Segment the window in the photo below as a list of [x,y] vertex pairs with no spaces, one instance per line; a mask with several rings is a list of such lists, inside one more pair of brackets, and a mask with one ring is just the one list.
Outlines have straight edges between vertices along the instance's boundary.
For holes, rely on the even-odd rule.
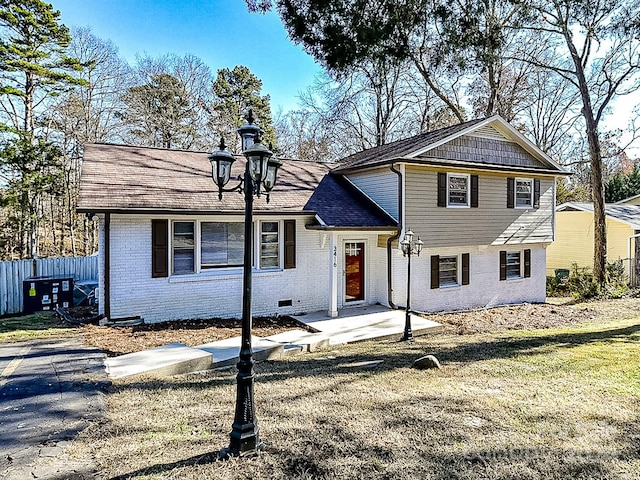
[[521,269],[520,252],[507,252],[506,259],[506,271],[507,279],[514,279],[521,278]]
[[[193,274],[218,268],[241,267],[244,263],[244,222],[174,221],[163,219],[154,219],[152,223],[151,238],[151,278],[167,277],[171,275]],[[251,263],[253,267],[261,270],[288,269],[296,269],[296,219],[275,221],[263,221],[256,224],[253,241],[255,246]]]
[[438,172],[437,177],[437,207],[454,207],[452,208],[468,207],[477,208],[479,195],[479,179],[478,175],[459,174]]
[[500,251],[500,280],[511,280],[531,277],[531,249],[526,249],[522,251]]
[[447,206],[469,207],[469,175],[459,174],[447,174]]
[[202,222],[200,235],[201,239],[201,268],[209,268],[239,266],[243,265],[244,245],[244,224],[240,222],[235,223],[221,222]]
[[532,179],[519,179],[519,178],[515,180],[515,208],[531,208],[533,204],[533,183]]
[[536,209],[540,208],[540,202],[541,188],[540,179],[528,179],[508,177],[507,180],[507,208],[511,208]]
[[446,287],[450,287],[469,284],[469,260],[470,256],[467,252],[460,255],[442,256],[436,255],[431,256],[431,288],[434,289]]
[[279,222],[261,222],[260,243],[260,269],[276,269],[280,267],[279,254]]
[[458,256],[439,256],[439,288],[458,285]]
[[172,270],[174,274],[183,274],[194,273],[195,261],[194,222],[188,222],[178,221],[173,223],[173,239],[172,243],[173,263],[173,269]]

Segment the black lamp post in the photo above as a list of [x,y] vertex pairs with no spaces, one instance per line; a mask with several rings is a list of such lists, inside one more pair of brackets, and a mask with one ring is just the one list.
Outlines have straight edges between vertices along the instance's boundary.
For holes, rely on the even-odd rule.
[[411,280],[411,258],[413,254],[419,256],[423,246],[423,242],[418,237],[416,241],[413,240],[414,234],[410,229],[405,234],[404,238],[400,243],[403,254],[403,256],[408,257],[407,282],[407,295],[406,304],[405,323],[404,334],[400,341],[408,341],[413,340],[410,317],[410,302]]
[[218,195],[221,200],[223,192],[244,192],[245,208],[242,322],[242,333],[238,364],[236,405],[234,421],[230,435],[230,445],[219,454],[220,458],[256,454],[262,447],[259,437],[259,429],[254,410],[254,379],[251,338],[252,320],[252,270],[253,244],[253,195],[260,196],[263,191],[268,195],[275,184],[278,169],[282,164],[267,147],[261,144],[260,136],[261,130],[254,122],[251,109],[246,123],[237,129],[242,139],[243,154],[247,160],[244,175],[240,177],[240,183],[232,188],[224,189],[230,179],[231,167],[235,160],[232,154],[228,152],[222,138],[218,150],[209,155],[212,166],[212,175],[214,183],[218,186]]

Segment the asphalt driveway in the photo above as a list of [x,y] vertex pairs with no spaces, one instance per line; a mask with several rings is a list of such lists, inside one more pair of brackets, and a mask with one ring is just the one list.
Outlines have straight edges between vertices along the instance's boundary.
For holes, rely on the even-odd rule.
[[70,460],[65,451],[71,439],[91,421],[100,418],[104,412],[103,394],[108,386],[104,369],[104,354],[98,350],[84,345],[76,339],[51,339],[0,345],[0,479],[5,480],[36,478],[52,480],[56,479],[91,478],[95,470],[91,459]]

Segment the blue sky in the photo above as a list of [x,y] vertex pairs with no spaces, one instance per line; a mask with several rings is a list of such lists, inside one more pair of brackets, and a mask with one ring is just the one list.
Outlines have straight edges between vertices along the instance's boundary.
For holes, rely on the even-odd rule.
[[278,16],[272,12],[265,15],[249,13],[243,0],[49,0],[56,10],[60,10],[62,22],[67,26],[90,27],[94,35],[103,39],[110,39],[119,49],[120,55],[131,64],[135,63],[136,54],[148,54],[155,57],[170,53],[179,55],[192,54],[203,60],[211,69],[214,75],[219,68],[232,68],[237,65],[246,65],[263,83],[262,93],[271,96],[272,113],[276,113],[280,107],[285,111],[296,108],[298,94],[312,84],[316,74],[321,71],[321,67],[299,47],[290,41]]

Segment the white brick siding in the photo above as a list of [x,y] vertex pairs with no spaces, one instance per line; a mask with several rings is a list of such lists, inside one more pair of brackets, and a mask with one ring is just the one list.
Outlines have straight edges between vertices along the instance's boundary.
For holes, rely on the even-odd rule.
[[[151,218],[111,214],[111,273],[110,307],[112,319],[139,316],[149,323],[168,320],[196,318],[240,318],[242,309],[242,267],[211,271],[190,275],[176,275],[165,278],[151,278]],[[252,313],[256,316],[329,310],[329,243],[324,232],[305,229],[305,224],[310,222],[309,216],[295,216],[296,228],[296,268],[272,271],[254,270]],[[366,242],[366,303],[386,302],[386,249],[376,248],[377,234],[345,233],[340,234],[340,246],[347,239]],[[100,308],[104,313],[104,222],[101,222],[100,251]],[[278,307],[279,300],[292,300],[292,306]],[[339,254],[339,268],[343,271],[344,251]],[[343,275],[339,275],[340,291],[344,289]],[[194,220],[194,217],[180,217],[179,220]],[[201,217],[197,220],[221,220]],[[262,219],[256,215],[256,222]],[[343,296],[339,295],[341,306]]]
[[[542,244],[530,244],[521,246],[455,247],[433,249],[425,248],[419,257],[412,257],[411,306],[413,310],[424,312],[449,311],[522,303],[540,303],[546,300],[546,282],[545,273],[546,251]],[[465,253],[470,253],[470,285],[430,289],[430,263],[432,255],[459,255]],[[526,248],[531,250],[531,277],[504,281],[500,281],[500,261],[499,254],[500,250],[515,251],[522,251]],[[401,306],[406,306],[406,284],[407,258],[403,256],[400,250],[395,250],[393,254],[393,302]]]

